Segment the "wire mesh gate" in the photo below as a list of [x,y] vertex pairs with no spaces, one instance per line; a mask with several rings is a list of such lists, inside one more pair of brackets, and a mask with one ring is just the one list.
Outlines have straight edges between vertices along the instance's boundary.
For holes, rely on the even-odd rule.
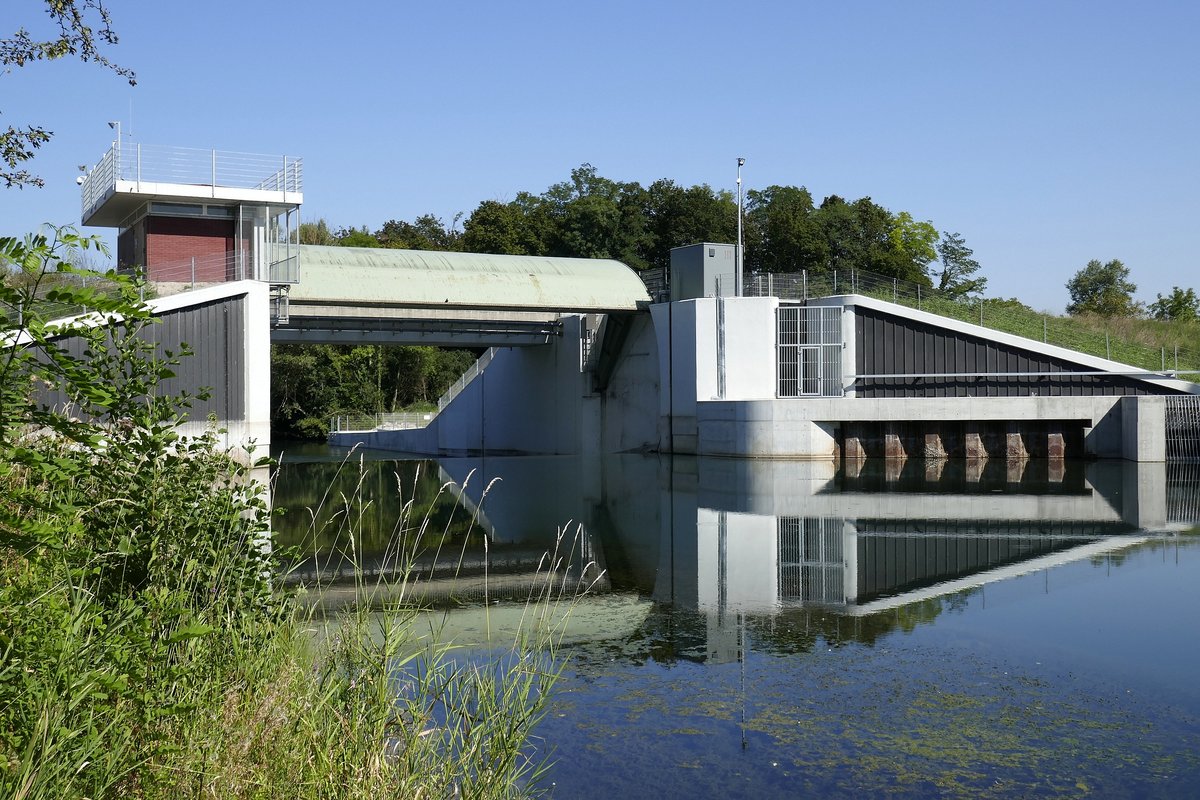
[[1165,421],[1166,455],[1167,461],[1180,462],[1200,463],[1200,396],[1194,395],[1166,396]]
[[780,306],[777,311],[777,396],[783,397],[822,396],[828,397],[842,396],[842,307],[802,306]]

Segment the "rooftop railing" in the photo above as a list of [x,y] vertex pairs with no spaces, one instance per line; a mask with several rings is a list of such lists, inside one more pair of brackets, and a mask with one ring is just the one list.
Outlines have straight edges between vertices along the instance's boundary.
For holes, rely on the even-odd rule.
[[303,186],[303,159],[281,156],[130,143],[114,144],[86,175],[82,188],[82,208],[85,213],[102,200],[117,181],[178,184],[196,186],[234,188],[300,194]]

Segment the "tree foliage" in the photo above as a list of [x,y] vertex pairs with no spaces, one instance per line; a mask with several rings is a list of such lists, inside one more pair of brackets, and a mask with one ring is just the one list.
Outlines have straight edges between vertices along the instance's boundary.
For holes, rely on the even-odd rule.
[[337,244],[337,237],[329,228],[327,221],[322,217],[313,222],[303,222],[299,225],[298,232],[299,243],[303,245],[314,245],[325,246]]
[[[465,220],[461,234],[434,215],[422,215],[411,223],[391,220],[372,233],[365,228],[338,231],[337,243],[349,246],[380,246],[506,254],[617,259],[637,269],[668,267],[672,248],[700,242],[734,242],[737,228],[737,207],[733,194],[704,184],[686,187],[664,178],[648,185],[605,178],[591,163],[573,169],[568,180],[553,184],[540,194],[520,192],[513,201],[483,200]],[[747,271],[826,273],[835,270],[862,269],[929,285],[928,266],[937,256],[938,234],[931,222],[916,220],[910,212],[894,213],[866,198],[850,202],[832,194],[818,207],[805,187],[775,185],[748,192],[744,225]]]
[[389,220],[373,235],[382,247],[399,249],[420,250],[454,251],[460,249],[458,243],[462,234],[455,229],[461,214],[456,216],[448,228],[441,219],[431,214],[418,216],[413,222]]
[[462,375],[477,357],[473,350],[441,349],[427,346],[331,345],[294,344],[273,346],[271,396],[272,426],[280,435],[307,438],[325,438],[331,416],[352,412],[371,413],[396,411],[415,406],[427,406],[436,401],[454,381]]
[[[133,71],[110,61],[104,50],[118,43],[118,38],[112,27],[111,18],[103,0],[45,0],[46,13],[57,32],[50,31],[48,36],[32,34],[22,27],[9,38],[0,40],[0,66],[8,69],[24,67],[34,62],[75,56],[84,62],[93,62],[116,73],[127,80],[131,86],[137,84]],[[44,181],[21,166],[33,158],[36,151],[51,138],[53,133],[35,125],[10,126],[0,131],[0,177],[8,187],[42,186]]]
[[971,294],[981,293],[986,289],[987,277],[975,277],[981,268],[979,262],[973,258],[973,250],[967,246],[961,234],[945,231],[936,247],[941,264],[941,271],[938,277],[936,288],[954,298],[958,298]]
[[1177,286],[1165,297],[1159,293],[1149,308],[1150,313],[1155,319],[1177,321],[1191,321],[1200,318],[1200,300],[1192,288],[1182,289]]
[[1132,296],[1137,287],[1129,279],[1129,270],[1120,260],[1114,259],[1104,263],[1093,259],[1066,284],[1071,300],[1067,307],[1067,312],[1072,315],[1091,314],[1108,317],[1124,317],[1137,316],[1142,310]]

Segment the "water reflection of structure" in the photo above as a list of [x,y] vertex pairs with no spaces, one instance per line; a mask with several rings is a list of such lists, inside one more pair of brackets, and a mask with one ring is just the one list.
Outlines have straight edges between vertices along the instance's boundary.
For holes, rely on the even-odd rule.
[[943,604],[992,582],[1084,559],[1102,558],[1160,533],[1178,531],[1200,515],[1200,469],[1125,462],[1077,462],[974,465],[953,461],[932,472],[925,461],[897,465],[877,460],[843,472],[826,462],[770,461],[615,456],[603,458],[522,458],[452,459],[440,462],[440,480],[464,485],[461,501],[487,535],[487,554],[475,550],[465,575],[439,585],[437,568],[429,564],[427,585],[467,600],[479,593],[476,579],[485,565],[496,578],[506,571],[510,597],[528,590],[539,554],[554,549],[556,533],[567,532],[565,574],[607,574],[594,591],[634,593],[648,599],[643,633],[649,642],[658,607],[694,613],[697,625],[670,647],[710,661],[738,658],[746,624],[821,626],[831,635],[871,638],[890,628],[938,615]]
[[399,601],[426,604],[525,599],[544,590],[549,581],[569,591],[578,583],[598,591],[607,590],[602,551],[583,526],[570,526],[557,538],[554,527],[535,515],[525,525],[506,516],[507,524],[498,531],[484,507],[495,505],[502,513],[511,507],[510,497],[489,496],[484,503],[488,482],[474,466],[450,460],[442,466],[392,459],[343,459],[320,455],[308,460],[301,454],[285,458],[275,481],[275,501],[292,512],[275,520],[276,536],[290,555],[285,555],[285,581],[319,587],[323,606],[365,602],[380,603]]
[[[1048,471],[1045,464],[1009,465],[1002,461],[973,472],[966,464],[948,464],[934,476],[919,462],[914,467],[878,462],[847,474],[816,462],[678,461],[659,481],[671,488],[661,505],[661,535],[651,593],[656,600],[696,610],[706,619],[706,660],[736,660],[742,646],[746,619],[803,620],[874,636],[883,612],[894,612],[895,624],[909,624],[899,610],[933,602],[923,613],[937,615],[942,600],[996,581],[1083,559],[1097,558],[1146,541],[1151,531],[1168,531],[1184,520],[1169,509],[1165,466],[1110,463],[1067,463]],[[1195,485],[1171,480],[1171,497],[1195,492]]]

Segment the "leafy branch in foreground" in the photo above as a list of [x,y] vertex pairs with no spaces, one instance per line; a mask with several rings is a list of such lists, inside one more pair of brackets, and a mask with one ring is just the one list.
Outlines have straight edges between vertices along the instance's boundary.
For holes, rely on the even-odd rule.
[[[46,13],[58,30],[47,38],[36,38],[22,27],[9,38],[0,39],[0,66],[24,67],[35,61],[54,60],[68,56],[77,56],[81,61],[95,63],[126,79],[132,87],[137,84],[134,71],[111,62],[104,50],[118,43],[118,37],[112,26],[112,20],[103,0],[45,0]],[[45,181],[18,166],[34,157],[35,151],[50,139],[52,133],[38,126],[9,127],[0,132],[0,177],[8,187],[42,186]]]

